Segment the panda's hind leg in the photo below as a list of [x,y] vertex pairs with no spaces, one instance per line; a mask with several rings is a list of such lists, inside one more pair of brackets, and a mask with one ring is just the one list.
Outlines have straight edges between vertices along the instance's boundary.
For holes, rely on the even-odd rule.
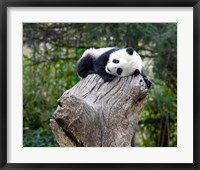
[[136,69],[133,74],[135,77],[141,74],[148,88],[150,88],[152,84],[152,83],[147,77],[145,74],[143,68],[141,72],[137,69]]
[[152,86],[152,82],[148,79],[144,72],[143,68],[141,74],[148,88],[150,88]]
[[90,74],[94,73],[93,68],[93,57],[89,55],[88,55],[84,57],[79,60],[77,66],[77,71],[80,77],[84,78],[88,76]]

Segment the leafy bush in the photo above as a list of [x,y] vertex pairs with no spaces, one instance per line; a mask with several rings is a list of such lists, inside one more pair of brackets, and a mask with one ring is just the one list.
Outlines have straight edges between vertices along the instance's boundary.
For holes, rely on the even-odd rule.
[[52,133],[49,126],[45,127],[41,127],[36,130],[28,129],[24,128],[24,133],[23,146],[25,147],[29,146],[27,147],[39,147],[37,146],[44,147],[49,147],[58,146],[58,145],[53,134]]
[[136,145],[139,146],[171,146],[169,147],[177,146],[177,100],[176,95],[173,90],[170,89],[165,82],[163,82],[160,80],[155,79],[153,87],[150,92],[148,100],[144,107],[140,117],[139,130],[136,136]]

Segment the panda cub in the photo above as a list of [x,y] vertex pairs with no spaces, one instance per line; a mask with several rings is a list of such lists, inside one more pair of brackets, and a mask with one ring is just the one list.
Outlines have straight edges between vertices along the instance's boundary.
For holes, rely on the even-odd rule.
[[80,77],[84,78],[88,76],[86,75],[93,74],[97,74],[104,79],[105,82],[109,82],[113,80],[115,76],[120,77],[128,76],[132,75],[136,76],[140,74],[143,76],[144,80],[146,83],[148,88],[150,88],[151,84],[151,83],[147,78],[143,71],[143,64],[141,58],[137,52],[132,48],[130,47],[126,48],[108,47],[106,48],[102,48],[96,49],[92,48],[85,51],[82,56],[79,60],[77,64],[77,71]]

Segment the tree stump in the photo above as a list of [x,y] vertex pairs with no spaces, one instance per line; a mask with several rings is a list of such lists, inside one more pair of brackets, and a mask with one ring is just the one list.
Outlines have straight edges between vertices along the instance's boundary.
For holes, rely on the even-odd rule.
[[148,90],[142,76],[133,77],[135,76],[121,77],[123,78],[116,77],[113,81],[105,83],[98,75],[92,74],[81,80],[72,88],[64,92],[64,93],[59,100],[59,104],[50,121],[50,125],[57,141],[60,146],[73,147],[127,147],[131,146],[131,140],[138,126],[140,112],[147,98]]

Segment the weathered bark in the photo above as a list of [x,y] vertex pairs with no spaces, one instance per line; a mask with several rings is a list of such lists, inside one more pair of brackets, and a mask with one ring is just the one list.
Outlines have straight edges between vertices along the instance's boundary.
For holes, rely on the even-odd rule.
[[64,93],[59,100],[60,106],[57,107],[50,122],[51,128],[60,146],[83,146],[87,147],[91,146],[96,147],[112,147],[131,146],[131,140],[138,126],[139,114],[147,97],[148,89],[143,79],[140,75],[136,77],[132,76],[119,78],[117,76],[111,83],[105,82],[97,75],[90,75],[81,80],[73,87]]

